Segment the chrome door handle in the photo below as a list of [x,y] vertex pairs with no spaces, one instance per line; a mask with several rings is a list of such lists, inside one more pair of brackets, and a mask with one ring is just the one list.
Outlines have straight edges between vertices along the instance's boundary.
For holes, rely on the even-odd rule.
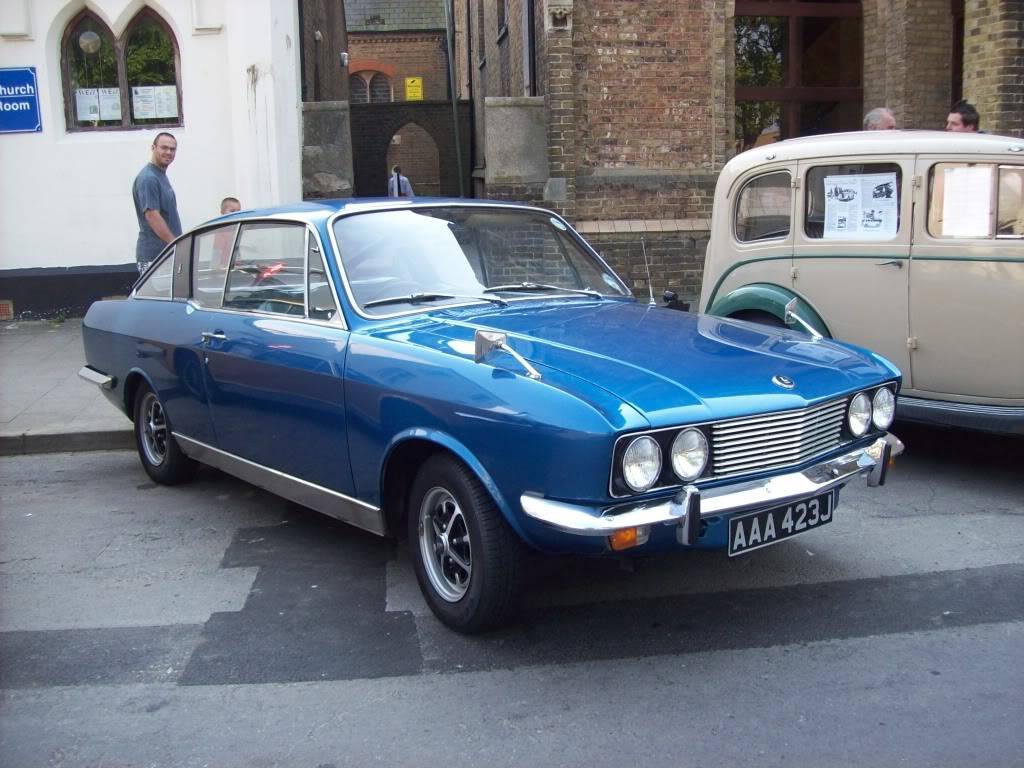
[[208,342],[213,340],[224,341],[227,339],[226,335],[220,331],[208,332],[210,331],[201,331],[201,337],[204,342]]
[[895,259],[876,263],[877,266],[894,266],[898,269],[903,269],[903,260]]

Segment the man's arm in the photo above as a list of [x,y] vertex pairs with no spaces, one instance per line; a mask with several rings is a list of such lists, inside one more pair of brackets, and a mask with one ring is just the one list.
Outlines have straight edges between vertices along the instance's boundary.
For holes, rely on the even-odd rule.
[[154,234],[166,243],[170,243],[175,237],[169,228],[159,211],[154,209],[146,209],[144,215],[147,222]]

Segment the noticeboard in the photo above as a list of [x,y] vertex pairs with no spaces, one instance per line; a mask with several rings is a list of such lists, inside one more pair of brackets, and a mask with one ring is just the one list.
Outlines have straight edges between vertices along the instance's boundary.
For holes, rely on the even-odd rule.
[[35,67],[0,68],[0,133],[33,132],[41,132],[41,124],[37,81]]

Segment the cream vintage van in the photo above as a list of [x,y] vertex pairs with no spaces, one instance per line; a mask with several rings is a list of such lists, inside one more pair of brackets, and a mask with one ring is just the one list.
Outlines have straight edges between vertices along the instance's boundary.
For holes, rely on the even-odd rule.
[[749,150],[729,161],[718,179],[700,303],[702,312],[779,325],[786,320],[786,304],[796,298],[797,314],[822,335],[855,343],[887,356],[905,374],[897,414],[904,419],[1024,435],[1024,140],[991,135],[918,131],[877,131],[826,135],[789,140]]

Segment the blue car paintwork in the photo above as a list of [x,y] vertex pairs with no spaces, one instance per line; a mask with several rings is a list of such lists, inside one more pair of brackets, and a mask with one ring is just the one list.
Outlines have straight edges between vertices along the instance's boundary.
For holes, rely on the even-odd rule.
[[[381,507],[383,470],[390,456],[407,441],[424,441],[449,449],[476,473],[513,529],[530,545],[548,551],[605,551],[604,539],[563,534],[521,513],[518,498],[527,491],[581,504],[608,505],[612,449],[617,437],[630,432],[809,406],[899,377],[899,371],[877,355],[836,342],[811,340],[806,335],[730,320],[649,307],[628,299],[564,296],[518,300],[503,307],[483,303],[431,309],[378,321],[359,314],[339,289],[346,328],[266,316],[195,308],[186,302],[134,299],[93,304],[83,324],[87,359],[95,368],[120,376],[111,396],[129,410],[124,380],[138,373],[156,389],[176,430],[245,459]],[[335,286],[344,284],[338,259],[331,257],[330,217],[347,206],[330,203],[288,207],[289,218],[300,216],[318,233]],[[473,336],[478,329],[506,332],[510,345],[541,372],[541,380],[529,379],[513,356],[495,351],[482,363],[474,359]],[[699,547],[724,545],[724,518],[711,518]],[[647,549],[675,546],[671,527],[656,531]],[[789,392],[772,386],[772,376],[786,375],[798,384]],[[222,332],[227,340],[202,343],[201,332]],[[241,220],[280,213],[270,210],[227,217]]]

